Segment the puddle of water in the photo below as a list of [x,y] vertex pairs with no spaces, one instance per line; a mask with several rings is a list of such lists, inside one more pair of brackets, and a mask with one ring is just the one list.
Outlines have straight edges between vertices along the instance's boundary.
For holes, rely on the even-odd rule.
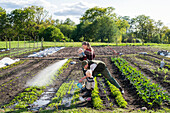
[[71,104],[71,102],[72,96],[70,97],[64,97],[62,100],[62,105],[65,105],[65,107],[69,107]]
[[45,106],[48,105],[50,103],[51,99],[55,94],[57,92],[53,92],[56,90],[53,88],[49,88],[48,90],[47,88],[47,92],[46,90],[39,99],[32,104],[30,105],[34,107],[30,108],[31,110],[36,111],[37,111],[41,108],[47,107]]
[[38,100],[32,104],[37,107],[41,107],[48,104],[50,101],[51,100],[44,100],[40,99]]
[[35,77],[30,80],[27,81],[26,86],[26,87],[31,86],[44,86],[50,83],[50,82],[55,75],[55,74],[57,71],[68,59],[64,59],[66,60],[62,60],[51,65],[40,71]]

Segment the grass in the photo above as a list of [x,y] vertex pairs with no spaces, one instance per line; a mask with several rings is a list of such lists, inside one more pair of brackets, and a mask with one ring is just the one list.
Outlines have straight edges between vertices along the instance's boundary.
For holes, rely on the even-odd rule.
[[[82,43],[83,42],[55,42],[57,43],[53,42],[49,42],[45,41],[43,43],[43,47],[55,47],[55,46],[59,47],[63,46],[68,47],[81,47]],[[25,41],[25,43],[24,45],[24,41],[19,41],[19,48],[26,48],[30,47],[33,48],[41,47],[41,42],[35,42],[35,46],[34,47],[34,42],[32,41]],[[152,46],[158,48],[166,49],[166,50],[170,51],[170,44],[165,44],[149,43],[145,43],[144,47],[145,46],[149,46],[147,45]],[[95,42],[91,42],[89,43],[93,46],[108,46],[106,45],[112,46],[116,46],[116,43],[107,43]],[[121,43],[117,45],[120,46],[124,46],[129,45],[142,46],[142,43]],[[18,41],[11,41],[11,48],[18,48]],[[6,42],[4,41],[0,41],[0,48],[6,48]],[[9,48],[9,42],[7,42],[7,48]]]
[[[80,108],[76,108],[72,109],[60,110],[55,109],[51,110],[44,110],[37,112],[40,113],[169,113],[170,111],[170,109],[166,108],[160,109],[162,110],[156,110],[158,111],[151,110],[141,111],[140,109],[138,110],[129,109],[115,108],[112,110],[98,110],[90,108],[84,107]],[[32,113],[32,111],[28,111],[25,109],[19,109],[13,112],[14,113]],[[5,111],[8,113],[10,113],[10,109],[9,109]],[[0,110],[1,112],[1,108]]]

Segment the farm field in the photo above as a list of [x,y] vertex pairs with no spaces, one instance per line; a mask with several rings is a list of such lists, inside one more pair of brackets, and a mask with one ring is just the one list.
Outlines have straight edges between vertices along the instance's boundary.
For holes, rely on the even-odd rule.
[[[25,44],[24,41],[19,41],[19,43],[18,45],[18,41],[12,41],[10,42],[11,48],[19,48],[17,47],[22,48],[39,48],[41,47],[41,43],[40,41],[38,42],[33,43],[35,42],[33,41],[25,41]],[[54,46],[61,47],[81,47],[81,43],[83,42],[50,42],[44,41],[43,43],[43,47],[56,47]],[[170,51],[170,44],[165,44],[149,43],[145,43],[144,46],[151,46],[156,48],[163,49]],[[116,43],[105,43],[91,42],[91,45],[94,46],[108,46],[106,45],[112,46],[116,46]],[[119,43],[118,46],[131,46],[135,45],[136,46],[142,46],[142,43]],[[7,48],[9,48],[9,40],[7,43],[4,41],[0,41],[0,49],[6,48],[6,44],[7,44]]]
[[[24,112],[40,112],[44,113],[59,112],[77,112],[75,113],[84,112],[94,113],[103,112],[135,112],[163,112],[170,112],[170,59],[155,54],[160,48],[149,46],[101,46],[99,42],[99,44],[92,43],[96,56],[95,60],[102,60],[107,66],[112,75],[120,84],[126,93],[122,95],[118,89],[102,76],[98,75],[95,79],[96,84],[93,92],[92,93],[92,101],[87,101],[83,102],[79,101],[79,97],[83,94],[78,91],[80,90],[77,86],[78,80],[82,78],[83,74],[81,66],[81,63],[78,59],[77,49],[81,47],[81,43],[76,43],[73,45],[64,44],[68,46],[62,49],[53,54],[46,57],[38,58],[26,58],[30,53],[41,50],[40,49],[30,50],[27,52],[21,52],[21,54],[15,54],[10,58],[20,58],[20,63],[0,69],[0,107],[1,105],[0,112],[17,112],[15,113]],[[27,85],[28,82],[38,75],[38,73],[57,62],[64,60],[64,59],[68,59],[55,73],[55,75],[49,83],[41,86]],[[159,69],[160,62],[163,57],[165,60],[165,66],[163,69]],[[119,52],[124,54],[121,56],[114,55],[113,50]],[[138,52],[147,52],[149,55],[139,55]],[[2,56],[6,53],[0,53],[0,58],[8,57],[11,55]],[[73,60],[77,64],[70,65]],[[167,44],[166,46],[161,46],[165,49],[167,48]],[[37,100],[38,105],[34,104]],[[41,103],[45,103],[47,104],[39,105]],[[22,51],[22,49],[18,50]]]

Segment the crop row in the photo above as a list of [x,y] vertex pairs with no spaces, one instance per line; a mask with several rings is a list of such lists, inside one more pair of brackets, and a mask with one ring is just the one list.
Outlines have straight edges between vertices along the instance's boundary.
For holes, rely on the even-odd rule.
[[99,91],[96,78],[95,76],[94,80],[95,82],[95,86],[93,91],[92,92],[92,100],[93,106],[97,109],[103,109],[104,108],[102,99],[101,99],[99,95]]
[[[170,73],[168,69],[164,68],[160,69],[159,66],[151,65],[153,64],[148,61],[146,61],[142,59],[138,58],[133,55],[127,55],[123,57],[125,58],[130,62],[141,69],[143,71],[151,77],[152,77],[156,78],[158,82],[163,83],[167,83],[169,82],[169,78],[168,74]],[[162,85],[166,86],[165,84]]]
[[117,103],[119,106],[119,107],[126,108],[127,107],[127,103],[124,99],[121,93],[118,88],[117,88],[106,79],[107,81],[107,83],[111,91],[112,96],[116,98],[115,99]]
[[10,65],[0,68],[0,71],[4,71],[5,70],[10,69],[24,63],[25,62],[29,60],[21,60],[19,61],[14,63]]
[[48,105],[48,107],[53,108],[54,107],[59,108],[57,107],[62,105],[62,101],[63,97],[68,93],[66,92],[70,92],[71,89],[70,86],[71,88],[74,82],[74,81],[75,80],[71,81],[68,83],[63,83],[60,87],[55,95],[55,96],[56,97],[52,98],[52,102]]
[[[103,98],[102,101],[103,99],[103,104],[106,103],[105,108],[107,108],[112,109],[113,107],[113,101],[111,101],[109,97],[110,95],[107,89],[106,91],[106,87],[107,88],[104,80],[106,79],[101,78],[100,77],[99,82],[98,84],[100,93],[99,94],[99,95],[104,97]],[[100,76],[100,75],[99,74],[99,76]]]
[[126,61],[122,58],[111,58],[112,62],[114,62],[114,64],[118,67],[119,71],[121,71],[123,76],[125,76],[136,89],[139,95],[145,102],[151,106],[156,105],[156,104],[160,105],[166,100],[170,101],[169,100],[169,96],[166,92],[165,94],[166,91],[159,87],[159,85],[154,83],[150,83],[152,82],[139,71],[135,68],[129,65],[127,61]]
[[6,53],[5,54],[1,54],[0,57],[2,57],[9,56],[9,55],[13,57],[16,56],[29,53],[40,50],[40,48],[36,48],[38,49],[26,49],[18,51]]
[[[145,60],[148,60],[157,64],[160,65],[161,62],[162,61],[154,58],[152,58],[146,55],[138,55],[137,57],[141,58]],[[170,69],[170,64],[168,62],[164,61],[165,63],[165,68],[166,68]]]
[[45,88],[46,87],[39,87],[33,86],[35,87],[30,87],[25,89],[22,93],[18,94],[10,103],[3,106],[3,108],[10,108],[19,109],[28,107],[30,104],[34,103],[43,92]]

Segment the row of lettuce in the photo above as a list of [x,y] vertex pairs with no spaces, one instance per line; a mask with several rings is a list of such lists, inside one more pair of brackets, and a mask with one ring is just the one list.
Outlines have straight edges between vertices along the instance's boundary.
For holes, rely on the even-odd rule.
[[122,58],[111,58],[112,61],[122,74],[124,76],[125,76],[136,89],[136,90],[138,93],[138,94],[148,105],[153,106],[157,104],[161,106],[164,101],[169,101],[170,97],[167,92],[160,87],[159,84],[152,83],[150,80],[139,71],[135,68],[130,65],[129,64],[127,61]]
[[[106,82],[109,87],[111,91],[111,97],[112,95],[115,99],[119,107],[126,108],[127,106],[127,102],[126,102],[118,88],[117,88],[106,79],[107,82]],[[104,109],[105,107],[103,104],[103,100],[100,98],[98,84],[96,78],[97,77],[94,78],[95,82],[95,86],[93,91],[92,92],[92,100],[93,106],[97,109]],[[112,103],[109,104],[112,105]]]

